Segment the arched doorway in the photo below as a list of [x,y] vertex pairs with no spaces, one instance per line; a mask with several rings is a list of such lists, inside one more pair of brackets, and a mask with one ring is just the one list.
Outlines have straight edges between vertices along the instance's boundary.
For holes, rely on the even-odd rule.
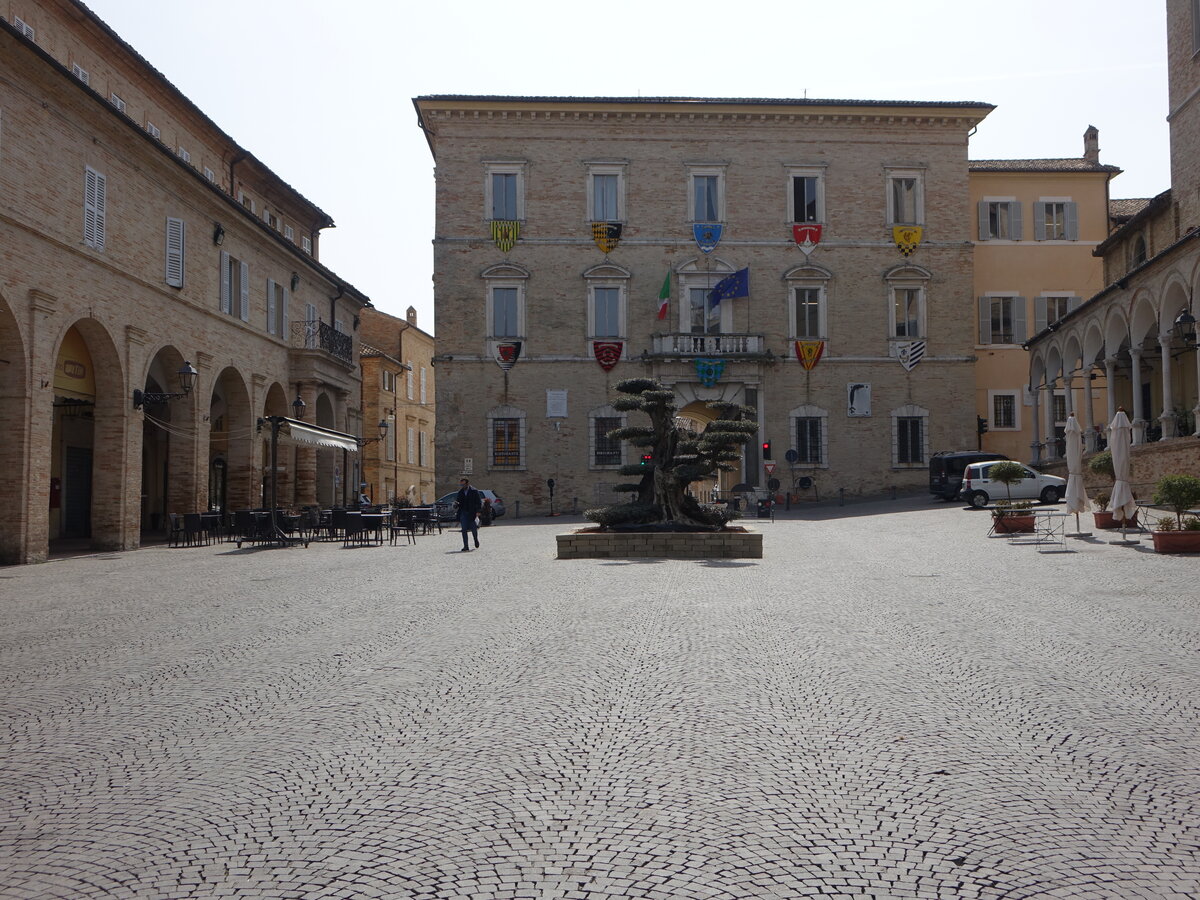
[[28,517],[23,514],[30,501],[30,488],[26,467],[29,454],[29,423],[26,404],[29,392],[26,355],[18,325],[7,303],[0,296],[0,420],[6,423],[4,439],[0,443],[0,494],[9,499],[10,514],[0,517],[0,564],[12,564],[25,561],[28,536]]
[[31,462],[47,467],[50,501],[47,534],[51,542],[75,540],[94,549],[131,549],[137,545],[137,520],[126,469],[126,428],[131,405],[116,347],[104,327],[94,319],[83,319],[70,326],[64,333],[57,350],[52,380],[53,412],[49,459]]
[[214,510],[244,509],[258,504],[259,498],[255,488],[252,449],[257,430],[251,411],[249,393],[239,371],[227,366],[216,379],[209,399],[208,506]]
[[[343,451],[323,447],[316,450],[317,494],[318,503],[327,507],[341,504],[344,471],[342,467]],[[315,424],[330,429],[337,429],[333,405],[327,394],[323,392],[317,395],[316,402]]]
[[[717,417],[704,401],[695,400],[689,403],[679,410],[676,416],[676,425],[697,434],[701,434],[710,422]],[[689,492],[701,502],[710,502],[714,497],[714,492],[722,492],[730,490],[739,479],[738,473],[720,472],[716,477],[694,482],[689,487]]]
[[167,346],[156,353],[147,371],[142,388],[144,394],[158,396],[142,400],[141,531],[145,534],[163,534],[168,527],[170,513],[181,515],[199,511],[195,488],[197,480],[195,465],[196,436],[194,426],[192,395],[168,398],[162,395],[184,394],[179,374],[186,361],[175,347]]
[[[292,507],[298,505],[295,487],[296,457],[299,449],[290,445],[278,446],[277,457],[277,499],[280,505]],[[259,434],[258,451],[260,463],[258,484],[259,502],[265,508],[268,504],[270,477],[270,430],[265,426]],[[263,417],[280,416],[292,416],[293,412],[282,386],[276,381],[268,390],[263,411]]]

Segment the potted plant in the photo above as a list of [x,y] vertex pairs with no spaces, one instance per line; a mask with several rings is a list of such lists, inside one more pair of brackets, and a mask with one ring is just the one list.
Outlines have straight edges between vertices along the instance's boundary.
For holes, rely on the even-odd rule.
[[1175,518],[1165,517],[1159,519],[1152,534],[1155,551],[1162,553],[1189,553],[1200,552],[1200,520],[1194,515],[1186,515],[1190,511],[1200,506],[1200,478],[1187,475],[1165,475],[1158,481],[1153,499],[1155,504],[1172,510]]
[[[1137,512],[1127,521],[1116,519],[1111,511],[1107,509],[1111,495],[1111,491],[1101,491],[1096,493],[1093,499],[1098,508],[1093,513],[1095,527],[1099,529],[1113,529],[1121,527],[1127,527],[1132,528],[1137,526]],[[1111,483],[1115,484],[1115,474],[1110,450],[1105,450],[1092,456],[1088,463],[1090,470],[1099,475],[1106,476]]]
[[1029,501],[998,501],[993,510],[993,531],[998,534],[1019,533],[1032,533],[1035,529],[1035,517],[1031,511],[1033,503]]

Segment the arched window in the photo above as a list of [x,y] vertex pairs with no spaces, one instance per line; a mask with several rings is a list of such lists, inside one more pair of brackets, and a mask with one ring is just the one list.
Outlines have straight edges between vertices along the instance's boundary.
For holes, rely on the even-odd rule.
[[1146,262],[1147,258],[1147,246],[1144,234],[1139,233],[1134,238],[1131,246],[1130,261],[1130,269],[1136,268]]

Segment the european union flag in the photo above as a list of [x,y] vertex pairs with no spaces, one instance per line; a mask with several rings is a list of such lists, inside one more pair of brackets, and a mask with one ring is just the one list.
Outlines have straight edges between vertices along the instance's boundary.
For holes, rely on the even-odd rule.
[[735,299],[749,296],[749,278],[748,267],[737,271],[723,279],[711,290],[708,296],[710,309],[718,306],[722,299]]

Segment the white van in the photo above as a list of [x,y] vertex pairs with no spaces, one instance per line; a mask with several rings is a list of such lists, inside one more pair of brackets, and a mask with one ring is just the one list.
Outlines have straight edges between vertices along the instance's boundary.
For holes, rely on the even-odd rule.
[[991,467],[1002,461],[994,460],[989,462],[972,463],[964,470],[961,495],[968,503],[977,508],[987,507],[990,503],[1009,499],[1011,490],[1011,500],[1037,500],[1046,504],[1058,502],[1063,498],[1066,488],[1066,480],[1060,477],[1040,473],[1020,463],[1016,463],[1025,471],[1025,477],[1010,486],[998,481],[991,481],[988,477]]

